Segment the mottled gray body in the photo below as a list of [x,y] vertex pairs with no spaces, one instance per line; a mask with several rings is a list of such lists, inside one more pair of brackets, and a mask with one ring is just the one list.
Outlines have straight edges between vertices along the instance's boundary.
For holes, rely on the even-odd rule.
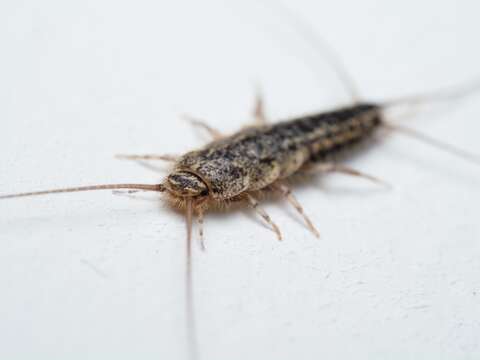
[[[207,187],[202,195],[208,195],[217,200],[233,198],[247,191],[259,190],[279,180],[286,178],[310,163],[324,160],[342,150],[346,149],[368,137],[382,123],[380,107],[369,104],[360,104],[338,110],[304,117],[271,125],[265,125],[246,128],[230,136],[212,142],[200,150],[187,153],[176,162],[172,176],[176,174],[192,174],[199,179],[186,176],[178,176],[180,181],[202,181]],[[188,188],[190,184],[186,183],[179,185]]]

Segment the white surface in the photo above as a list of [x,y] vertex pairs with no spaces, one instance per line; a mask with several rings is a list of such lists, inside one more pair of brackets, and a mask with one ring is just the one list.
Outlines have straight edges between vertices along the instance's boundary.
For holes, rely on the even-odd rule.
[[[207,253],[195,250],[195,291],[201,359],[406,359],[410,358],[473,359],[480,355],[480,281],[479,168],[398,135],[389,137],[350,162],[353,166],[393,183],[394,190],[388,192],[361,180],[332,175],[297,189],[298,198],[321,231],[322,238],[316,241],[289,208],[277,202],[264,205],[285,234],[285,242],[277,243],[273,234],[245,211],[209,216],[206,220]],[[180,112],[188,112],[204,118],[220,129],[233,132],[249,119],[255,81],[263,86],[270,117],[277,119],[334,106],[348,100],[333,73],[318,54],[268,8],[251,2],[191,1],[26,1],[0,3],[0,93],[1,143],[0,186],[2,193],[75,185],[130,181],[152,183],[162,177],[132,163],[113,160],[114,153],[179,153],[203,144],[196,133],[177,117]],[[182,359],[186,358],[183,284],[185,231],[183,218],[157,202],[136,200],[98,192],[5,201],[0,204],[0,353],[1,359]],[[326,2],[289,1],[341,55],[366,98],[383,99],[461,83],[479,74],[478,17],[479,7],[475,1],[342,1]],[[479,154],[480,97],[473,97],[444,112],[425,113],[410,120],[409,125]]]

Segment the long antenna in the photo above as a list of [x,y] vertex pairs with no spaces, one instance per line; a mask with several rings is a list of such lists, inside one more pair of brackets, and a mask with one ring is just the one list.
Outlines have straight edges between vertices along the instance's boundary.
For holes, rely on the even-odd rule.
[[196,332],[196,328],[194,306],[193,292],[192,269],[192,220],[193,212],[192,199],[186,198],[186,226],[187,230],[186,247],[186,261],[185,282],[186,304],[186,318],[188,350],[190,360],[195,360],[198,356],[198,350]]
[[80,192],[102,190],[130,189],[149,191],[161,192],[165,191],[165,187],[161,184],[147,185],[149,184],[107,184],[103,185],[98,185],[75,187],[69,188],[40,191],[19,193],[14,194],[0,195],[0,199],[7,199],[32,196],[53,194],[58,193],[65,193]]
[[473,154],[455,146],[433,138],[429,136],[417,131],[404,126],[394,125],[387,123],[383,123],[383,126],[389,129],[397,131],[403,134],[427,144],[445,152],[449,153],[453,155],[480,166],[480,155]]
[[335,51],[332,46],[330,46],[326,40],[319,36],[308,22],[296,12],[286,6],[280,1],[276,1],[272,8],[276,9],[283,14],[284,17],[289,19],[292,26],[312,47],[316,49],[331,67],[333,68],[342,84],[346,89],[349,95],[355,103],[358,103],[360,98],[359,92],[352,77],[340,57]]

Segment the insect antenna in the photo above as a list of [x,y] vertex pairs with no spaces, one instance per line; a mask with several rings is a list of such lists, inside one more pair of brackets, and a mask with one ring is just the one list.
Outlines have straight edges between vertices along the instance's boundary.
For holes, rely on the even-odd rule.
[[384,123],[383,125],[385,128],[397,131],[412,138],[420,141],[431,146],[455,156],[480,166],[480,155],[474,154],[457,147],[451,144],[438,140],[427,135],[417,131],[404,126],[389,124],[391,123]]
[[0,199],[7,199],[32,196],[53,194],[60,193],[64,193],[81,192],[101,190],[110,190],[127,189],[148,191],[161,192],[165,191],[164,185],[160,184],[151,184],[153,185],[145,184],[105,184],[103,185],[98,185],[75,187],[59,189],[56,189],[41,191],[18,193],[14,194],[0,195]]
[[193,203],[192,199],[186,198],[186,225],[187,229],[186,246],[186,265],[185,278],[186,308],[186,315],[187,337],[189,357],[192,360],[196,359],[198,351],[197,347],[196,326],[195,321],[194,304],[193,293],[192,270],[192,231]]

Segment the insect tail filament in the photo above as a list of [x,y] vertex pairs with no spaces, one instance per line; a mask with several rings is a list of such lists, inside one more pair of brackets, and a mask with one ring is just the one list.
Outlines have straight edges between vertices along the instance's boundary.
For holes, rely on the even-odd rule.
[[480,91],[480,79],[476,79],[476,80],[460,86],[443,89],[428,93],[412,95],[401,97],[395,99],[382,102],[379,105],[384,108],[389,108],[399,106],[414,106],[436,102],[460,100],[472,95]]
[[420,141],[431,146],[475,164],[480,166],[480,155],[473,154],[455,146],[445,142],[438,140],[427,135],[417,131],[404,126],[394,125],[384,122],[383,125],[385,128],[397,131],[412,138]]

